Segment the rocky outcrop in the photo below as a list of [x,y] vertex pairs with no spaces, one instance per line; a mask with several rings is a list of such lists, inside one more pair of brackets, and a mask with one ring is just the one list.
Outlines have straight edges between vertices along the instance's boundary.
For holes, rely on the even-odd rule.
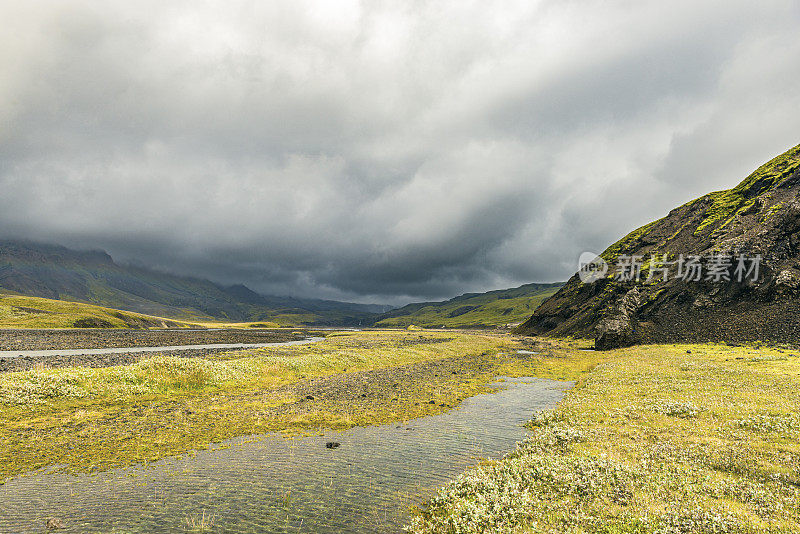
[[597,335],[594,348],[600,350],[633,345],[638,342],[637,331],[638,321],[635,314],[642,305],[642,292],[635,286],[621,298],[614,313],[602,319],[597,326]]
[[[674,209],[665,217],[636,230],[608,248],[600,256],[610,264],[608,275],[592,283],[582,283],[576,274],[560,291],[542,304],[517,332],[527,334],[595,338],[597,348],[602,349],[647,342],[712,341],[800,343],[800,201],[800,149],[800,144],[759,168],[733,189],[709,194]],[[633,257],[641,258],[641,271],[638,280],[622,277],[619,265]],[[688,259],[697,256],[701,277],[687,276]],[[661,259],[671,263],[665,280]],[[757,272],[748,272],[757,257]],[[679,277],[679,265],[685,270]]]

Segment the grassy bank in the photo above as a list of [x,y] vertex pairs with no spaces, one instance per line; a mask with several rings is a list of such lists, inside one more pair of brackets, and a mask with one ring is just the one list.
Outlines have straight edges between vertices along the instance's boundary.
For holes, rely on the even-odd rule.
[[0,328],[64,328],[87,327],[122,328],[137,328],[192,327],[194,323],[152,316],[83,303],[16,295],[0,295]]
[[12,328],[35,329],[97,327],[108,328],[275,328],[282,326],[289,327],[298,323],[287,319],[280,322],[270,321],[238,322],[226,322],[203,318],[178,320],[104,307],[86,303],[9,294],[0,294],[0,328]]
[[40,369],[0,375],[0,480],[38,468],[57,465],[74,473],[144,462],[204,447],[231,437],[277,431],[289,433],[310,432],[407,419],[444,411],[468,396],[484,391],[495,374],[530,374],[540,361],[515,357],[516,343],[507,337],[429,332],[375,332],[334,335],[315,345],[276,347],[224,354],[210,359],[152,358],[130,365],[105,368]]
[[[530,424],[530,437],[505,459],[480,465],[441,490],[439,494],[414,521],[409,530],[416,533],[543,532],[605,533],[800,532],[800,356],[795,352],[773,349],[716,345],[639,346],[600,354],[604,362],[582,377],[554,412],[536,414]],[[585,368],[592,354],[564,346],[555,350],[567,372],[574,363]]]

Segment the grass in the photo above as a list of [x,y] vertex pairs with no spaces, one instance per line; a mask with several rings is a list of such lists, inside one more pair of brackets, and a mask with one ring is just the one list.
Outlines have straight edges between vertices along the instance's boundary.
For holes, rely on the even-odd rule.
[[504,459],[479,465],[443,488],[408,528],[414,533],[543,532],[603,533],[798,532],[800,523],[800,355],[780,349],[718,345],[665,345],[636,347],[600,353],[576,351],[574,342],[554,346],[554,374],[577,379],[577,384],[554,411],[533,414],[529,437]]
[[[480,464],[449,484],[415,517],[408,530],[415,533],[542,532],[605,533],[798,532],[800,520],[800,354],[779,348],[714,344],[641,346],[604,352],[586,351],[590,343],[580,340],[534,340],[537,355],[511,357],[523,345],[509,336],[414,331],[339,333],[318,344],[229,353],[213,360],[153,358],[132,365],[100,369],[45,369],[0,375],[0,481],[41,467],[86,472],[149,461],[218,444],[225,439],[280,430],[289,435],[404,420],[444,411],[464,398],[485,391],[494,376],[532,376],[575,381],[576,385],[555,410],[532,414],[529,437],[504,459]],[[375,398],[355,401],[338,396],[352,386],[343,381],[339,389],[323,389],[329,397],[304,401],[294,386],[324,380],[327,388],[348,376],[364,376],[356,382],[366,387],[382,378],[397,382]],[[203,517],[186,519],[197,528],[205,523]],[[396,374],[399,369],[420,369],[419,373]],[[456,367],[436,366],[454,358]]]
[[698,235],[708,228],[723,228],[740,211],[748,208],[751,204],[750,200],[771,188],[775,187],[792,174],[800,165],[800,144],[761,166],[733,189],[712,193],[703,198],[711,199],[711,205],[706,209],[703,221],[699,224],[694,233]]
[[421,307],[413,304],[407,307],[408,312],[402,315],[385,319],[375,324],[380,327],[407,327],[411,324],[426,327],[462,328],[504,326],[508,324],[517,324],[527,320],[540,304],[559,290],[560,286],[528,288],[524,287],[486,293],[473,296],[461,297],[441,303],[427,303]]
[[211,532],[214,527],[214,515],[207,516],[204,510],[201,515],[193,514],[186,517],[186,531],[193,533],[200,533]]
[[[70,472],[85,472],[149,461],[209,446],[232,437],[278,431],[293,434],[395,421],[441,412],[466,397],[487,390],[486,385],[498,371],[515,372],[510,355],[517,345],[508,337],[427,332],[367,332],[332,336],[319,344],[258,349],[224,354],[212,359],[150,358],[131,365],[94,369],[84,368],[46,369],[0,374],[0,481],[39,468],[57,465]],[[424,380],[405,377],[395,390],[380,392],[388,398],[339,401],[335,395],[305,403],[288,386],[304,381],[353,373],[383,370],[457,357],[471,358],[483,366],[471,371],[467,364],[458,373],[426,376]],[[530,370],[516,366],[516,372],[530,374]]]
[[76,321],[85,321],[91,324],[108,328],[190,328],[194,327],[217,328],[277,328],[281,326],[276,322],[265,321],[245,322],[226,322],[207,320],[177,320],[110,308],[84,303],[8,294],[4,295],[0,294],[0,328],[22,328],[26,329],[47,328],[76,328]]
[[111,328],[183,327],[191,327],[193,323],[158,317],[82,303],[15,295],[0,295],[0,328],[74,328],[76,321],[85,320]]

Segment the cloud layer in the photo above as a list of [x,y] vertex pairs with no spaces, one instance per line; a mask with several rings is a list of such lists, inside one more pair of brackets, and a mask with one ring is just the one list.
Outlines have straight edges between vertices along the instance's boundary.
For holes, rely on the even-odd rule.
[[800,142],[800,5],[793,1],[626,2],[552,0],[536,2],[170,2],[2,2],[0,14],[8,24],[0,38],[0,227],[5,235],[107,250],[117,258],[228,282],[243,282],[263,292],[393,303],[569,277],[581,250],[599,251],[626,232],[707,191],[730,187],[767,159]]

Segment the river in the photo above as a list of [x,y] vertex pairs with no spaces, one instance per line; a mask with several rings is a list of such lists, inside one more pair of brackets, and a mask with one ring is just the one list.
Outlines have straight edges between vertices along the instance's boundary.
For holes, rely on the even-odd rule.
[[536,410],[554,407],[572,383],[529,378],[505,380],[496,393],[474,396],[449,412],[399,423],[354,429],[292,439],[276,435],[254,436],[227,441],[221,448],[167,459],[147,465],[78,476],[41,471],[0,484],[0,533],[42,532],[48,518],[55,517],[65,526],[61,532],[146,533],[192,532],[188,525],[211,524],[206,532],[239,533],[353,533],[400,532],[413,507],[432,495],[436,489],[482,458],[496,458],[513,449],[515,443],[526,436],[522,425]]

